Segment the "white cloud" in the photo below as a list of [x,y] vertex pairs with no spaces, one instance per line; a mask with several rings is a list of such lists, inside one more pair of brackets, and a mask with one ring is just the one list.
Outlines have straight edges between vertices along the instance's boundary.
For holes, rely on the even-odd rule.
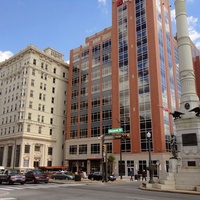
[[99,4],[101,4],[106,5],[107,1],[108,0],[98,0]]
[[[199,19],[193,16],[190,16],[186,19],[188,19],[188,28],[190,39],[194,42],[198,49],[199,47],[200,49],[200,31],[197,29],[198,25],[198,21]],[[176,23],[175,16],[175,9],[174,9],[172,10],[171,11],[171,17],[172,23],[176,24],[174,23]],[[191,1],[192,3],[192,0]]]
[[13,57],[13,53],[9,51],[0,51],[0,62],[1,62],[11,57],[12,55]]
[[99,6],[98,7],[103,10],[101,11],[105,14],[109,13],[108,12],[107,7],[107,0],[98,0]]
[[175,9],[172,9],[171,12],[171,19],[174,24],[175,21]]

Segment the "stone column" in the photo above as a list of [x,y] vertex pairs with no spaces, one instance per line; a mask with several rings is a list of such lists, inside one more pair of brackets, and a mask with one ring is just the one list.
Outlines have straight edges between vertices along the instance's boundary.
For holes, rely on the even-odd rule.
[[[180,72],[181,92],[181,96],[180,109],[183,113],[187,113],[187,111],[199,106],[199,99],[196,93],[196,89],[195,82],[193,66],[191,47],[191,45],[189,35],[187,17],[186,8],[186,4],[185,0],[175,0],[176,22],[177,32],[178,52],[179,62]],[[187,107],[186,105],[187,102]]]

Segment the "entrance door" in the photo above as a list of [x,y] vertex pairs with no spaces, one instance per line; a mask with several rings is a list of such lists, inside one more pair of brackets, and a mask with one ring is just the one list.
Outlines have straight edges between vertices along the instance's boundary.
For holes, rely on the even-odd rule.
[[[127,175],[129,176],[130,175],[130,171],[134,170],[134,161],[132,160],[127,160]],[[135,170],[134,173],[135,175]]]

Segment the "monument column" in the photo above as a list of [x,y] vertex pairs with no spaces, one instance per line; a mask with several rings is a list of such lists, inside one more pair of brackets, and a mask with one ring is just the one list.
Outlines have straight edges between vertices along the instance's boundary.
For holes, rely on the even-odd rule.
[[175,0],[176,21],[177,33],[178,50],[179,66],[180,73],[181,91],[181,95],[180,108],[181,112],[186,113],[193,108],[198,107],[199,105],[199,99],[196,93],[196,89],[195,82],[193,64],[191,48],[191,45],[189,35],[187,17],[185,0]]
[[179,63],[180,77],[181,91],[180,110],[185,114],[179,119],[175,119],[176,131],[177,144],[179,153],[178,158],[179,156],[179,171],[186,172],[199,172],[200,168],[200,117],[196,115],[197,114],[191,110],[199,107],[199,99],[196,92],[195,78],[194,73],[192,56],[191,45],[189,35],[187,18],[186,7],[186,0],[175,0],[176,21],[177,31],[178,53]]

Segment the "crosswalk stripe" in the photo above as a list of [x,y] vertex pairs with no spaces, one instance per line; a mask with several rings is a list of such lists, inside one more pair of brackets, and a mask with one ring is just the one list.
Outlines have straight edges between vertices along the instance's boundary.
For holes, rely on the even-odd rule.
[[45,184],[29,185],[28,184],[26,185],[27,184],[20,186],[22,187],[17,186],[19,187],[14,186],[12,187],[9,186],[1,187],[0,190],[9,191],[13,190],[17,190],[30,189],[35,190],[47,188],[47,189],[49,188],[64,187],[71,187],[84,185],[86,184]]
[[4,188],[0,188],[0,190],[5,190],[10,191],[8,190],[12,190],[14,189]]

